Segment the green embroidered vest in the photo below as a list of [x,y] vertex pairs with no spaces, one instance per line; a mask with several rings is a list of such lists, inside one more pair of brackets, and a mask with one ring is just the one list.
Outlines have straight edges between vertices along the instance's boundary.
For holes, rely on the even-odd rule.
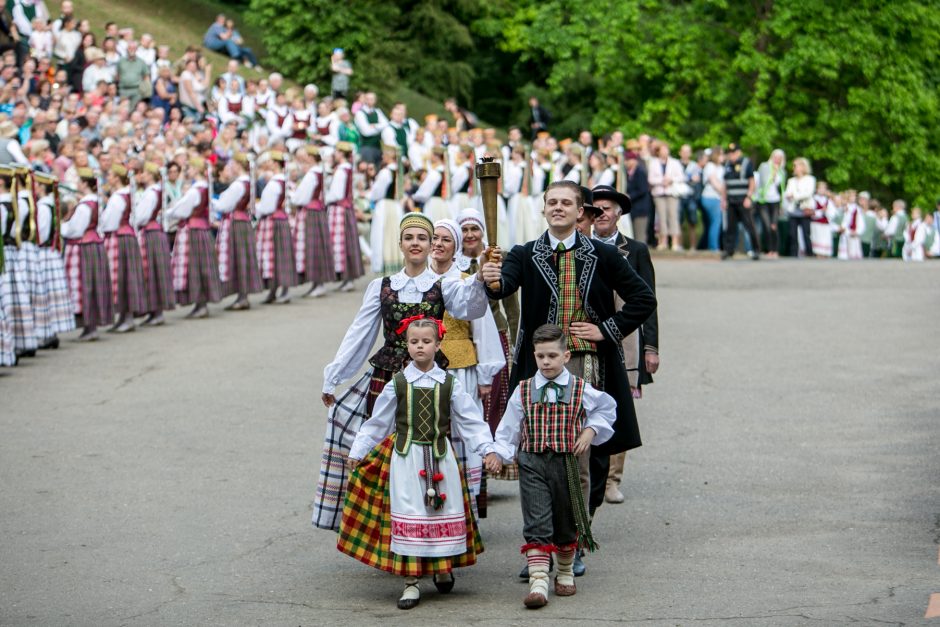
[[[360,135],[361,146],[379,148],[381,143],[381,133],[377,133],[371,136]],[[368,122],[372,125],[378,124],[379,120],[378,112],[373,109],[372,111],[364,113]]]
[[395,450],[401,455],[407,455],[412,444],[421,444],[431,446],[435,458],[442,459],[447,451],[447,438],[450,433],[450,401],[454,377],[448,373],[443,384],[435,384],[435,388],[420,388],[408,383],[403,373],[399,372],[393,376],[397,400]]

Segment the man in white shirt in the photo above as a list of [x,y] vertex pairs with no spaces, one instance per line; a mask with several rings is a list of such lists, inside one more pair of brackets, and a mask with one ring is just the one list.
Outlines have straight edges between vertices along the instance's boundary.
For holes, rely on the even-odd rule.
[[354,120],[361,137],[360,154],[361,159],[377,165],[381,159],[381,133],[388,124],[388,120],[383,112],[376,107],[376,96],[374,92],[369,92],[364,95],[364,104],[355,115]]
[[238,74],[239,65],[239,61],[235,59],[230,59],[227,64],[227,71],[220,76],[225,80],[225,85],[227,86],[234,80],[238,85],[238,93],[244,96],[245,90],[245,81],[243,77]]

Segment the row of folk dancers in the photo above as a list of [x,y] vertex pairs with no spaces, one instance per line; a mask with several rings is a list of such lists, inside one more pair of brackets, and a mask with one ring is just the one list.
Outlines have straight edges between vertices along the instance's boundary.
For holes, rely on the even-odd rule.
[[[97,340],[99,327],[109,325],[115,333],[134,331],[138,317],[146,327],[163,325],[165,312],[179,305],[194,305],[187,318],[207,318],[209,304],[235,294],[229,310],[249,309],[248,295],[268,289],[265,303],[289,303],[288,288],[310,282],[309,296],[323,295],[327,282],[340,281],[340,289],[351,290],[353,281],[364,273],[353,201],[352,145],[339,145],[334,152],[334,169],[328,181],[315,147],[303,147],[292,158],[304,172],[299,184],[290,187],[284,172],[285,154],[274,150],[259,156],[256,169],[248,154],[238,154],[221,170],[228,187],[215,199],[210,196],[211,171],[202,156],[188,155],[186,175],[193,183],[173,204],[167,203],[162,178],[164,163],[145,161],[136,173],[117,163],[105,175],[111,192],[106,202],[102,196],[99,173],[84,167],[78,173],[78,201],[68,212],[59,207],[58,183],[54,178],[18,167],[0,169],[0,223],[3,227],[3,267],[0,299],[0,364],[10,366],[41,348],[57,348],[59,335],[82,325],[81,341]],[[255,172],[268,180],[257,200]],[[166,230],[170,222],[179,225],[172,242]],[[215,236],[211,217],[214,212],[222,216]],[[135,195],[131,180],[143,192]]]

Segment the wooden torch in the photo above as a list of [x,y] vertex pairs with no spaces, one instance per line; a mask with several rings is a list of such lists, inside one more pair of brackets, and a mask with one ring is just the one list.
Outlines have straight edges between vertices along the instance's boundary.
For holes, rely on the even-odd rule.
[[[501,256],[497,251],[493,250],[496,245],[498,230],[498,211],[497,198],[498,184],[501,177],[501,164],[493,157],[488,155],[481,158],[480,162],[475,165],[475,177],[479,180],[482,199],[484,217],[487,233],[488,247],[484,254],[488,262],[497,262],[501,261]],[[489,287],[493,290],[499,290],[500,286],[499,282],[493,282]]]

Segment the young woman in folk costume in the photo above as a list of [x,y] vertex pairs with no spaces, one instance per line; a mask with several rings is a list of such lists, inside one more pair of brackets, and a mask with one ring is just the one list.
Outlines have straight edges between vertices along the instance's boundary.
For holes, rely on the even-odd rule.
[[[511,366],[511,348],[514,344],[520,317],[518,297],[514,296],[503,300],[490,300],[490,309],[497,328],[499,340],[505,364],[493,378],[490,391],[486,398],[481,399],[483,403],[484,417],[494,434],[505,411],[509,395],[509,378]],[[458,217],[462,238],[462,254],[456,257],[455,264],[461,272],[476,273],[482,263],[482,254],[486,247],[485,229],[482,215],[476,209],[468,208],[462,211]],[[514,464],[504,464],[499,475],[493,478],[507,480],[518,480],[518,466]]]
[[382,166],[376,175],[367,198],[373,205],[370,237],[371,257],[371,268],[374,273],[393,273],[401,269],[401,258],[398,244],[399,234],[398,225],[404,213],[399,197],[399,191],[403,183],[401,179],[403,175],[399,167],[399,154],[396,148],[385,146],[382,152]]
[[146,326],[159,326],[164,324],[164,311],[175,309],[176,297],[173,289],[169,241],[163,227],[163,214],[166,210],[166,196],[162,185],[161,164],[154,162],[145,162],[141,171],[137,175],[138,183],[144,190],[134,208],[132,216],[132,224],[138,231],[138,238],[143,266],[146,320],[142,323]]
[[[492,389],[493,380],[506,364],[496,324],[491,311],[487,311],[484,316],[470,322],[455,319],[446,312],[443,320],[448,332],[442,343],[442,351],[449,362],[448,371],[456,377],[474,401],[481,416]],[[454,220],[445,219],[436,221],[432,243],[430,267],[435,274],[442,277],[465,278],[465,274],[457,266],[454,260],[462,254],[462,237],[460,227]],[[486,490],[482,470],[482,459],[455,437],[453,441],[454,449],[465,471],[475,513],[482,518],[486,518]]]
[[320,297],[326,294],[325,284],[332,281],[335,277],[327,211],[324,201],[325,193],[325,172],[317,146],[308,145],[297,151],[296,161],[307,169],[291,197],[291,202],[297,209],[297,220],[295,226],[295,252],[297,273],[302,277],[301,282],[311,282],[310,290],[303,296]]
[[38,345],[31,296],[31,269],[35,254],[35,245],[30,242],[30,213],[27,203],[19,202],[11,192],[14,184],[15,168],[3,167],[0,171],[0,228],[2,228],[4,261],[2,274],[0,278],[0,296],[15,348],[16,357],[35,356]]
[[114,164],[108,174],[109,185],[113,191],[101,215],[101,230],[105,237],[105,244],[111,272],[111,282],[115,308],[119,318],[110,331],[123,333],[135,330],[134,318],[135,314],[142,315],[147,309],[143,268],[139,244],[131,222],[133,207],[129,172],[122,164]]
[[224,309],[238,311],[250,309],[248,295],[262,291],[263,285],[256,252],[257,244],[251,221],[252,202],[254,198],[253,181],[249,173],[249,156],[239,151],[226,165],[222,175],[228,177],[229,185],[219,198],[212,201],[212,208],[221,213],[222,219],[216,243],[216,249],[219,261],[219,276],[224,297],[236,293],[236,299]]
[[451,215],[458,215],[462,209],[473,204],[472,199],[475,193],[474,184],[474,176],[475,154],[473,146],[466,144],[461,144],[457,148],[453,165],[451,166],[450,189],[450,195]]
[[[370,417],[375,400],[395,373],[401,371],[408,357],[404,338],[396,333],[402,320],[421,313],[441,320],[446,309],[454,318],[471,320],[485,315],[487,303],[482,284],[475,276],[464,280],[448,277],[440,278],[427,267],[434,226],[424,214],[408,213],[400,221],[400,247],[404,256],[404,268],[396,274],[373,280],[366,289],[361,307],[341,342],[335,358],[325,369],[322,392],[323,403],[330,411],[312,520],[315,527],[337,530],[347,478],[345,460],[354,436],[362,421]],[[371,368],[346,392],[338,398],[334,395],[337,387],[360,372],[381,330],[385,344],[368,360]],[[437,359],[444,368],[447,364],[442,353]]]
[[328,217],[334,264],[335,278],[341,282],[339,289],[343,291],[352,291],[354,280],[364,275],[364,271],[355,211],[353,200],[353,168],[351,162],[354,146],[345,142],[339,142],[335,146],[333,176],[325,198],[328,208]]
[[483,547],[470,504],[469,492],[448,437],[451,433],[463,440],[468,450],[486,458],[487,467],[496,470],[499,465],[490,433],[477,406],[458,379],[434,362],[446,329],[438,319],[419,314],[403,320],[395,332],[406,339],[410,363],[385,386],[376,401],[372,417],[361,427],[349,454],[350,483],[337,544],[339,550],[372,567],[404,577],[405,588],[397,606],[404,610],[415,608],[420,599],[418,579],[429,574],[440,593],[449,593],[454,587],[453,568],[473,565]]
[[43,300],[39,307],[34,297],[34,309],[36,324],[36,333],[40,341],[40,348],[58,348],[59,344],[58,334],[74,330],[76,325],[66,277],[64,262],[61,253],[59,229],[58,182],[55,176],[37,173],[33,175],[39,186],[40,197],[36,202],[36,222],[37,262],[34,271],[43,287]]
[[[269,291],[263,303],[267,304],[275,302],[282,304],[290,302],[288,290],[297,284],[293,240],[287,210],[288,197],[287,180],[283,172],[285,156],[281,151],[271,151],[259,157],[259,166],[269,174],[269,178],[255,207],[255,214],[259,219],[257,230],[257,252],[263,278]],[[280,294],[276,293],[280,287]]]
[[207,302],[217,303],[221,298],[221,288],[214,242],[209,223],[210,192],[206,178],[206,161],[198,156],[189,156],[189,176],[194,182],[186,192],[168,209],[168,218],[181,221],[175,241],[171,263],[174,289],[177,295],[177,302],[181,305],[193,304],[193,308],[186,318],[205,318],[209,315]]
[[114,315],[110,268],[102,238],[98,232],[100,204],[97,175],[89,168],[78,168],[78,191],[81,198],[77,204],[63,219],[61,226],[61,236],[66,239],[65,268],[76,319],[85,328],[78,341],[90,341],[98,339],[97,326],[105,324],[112,324]]

